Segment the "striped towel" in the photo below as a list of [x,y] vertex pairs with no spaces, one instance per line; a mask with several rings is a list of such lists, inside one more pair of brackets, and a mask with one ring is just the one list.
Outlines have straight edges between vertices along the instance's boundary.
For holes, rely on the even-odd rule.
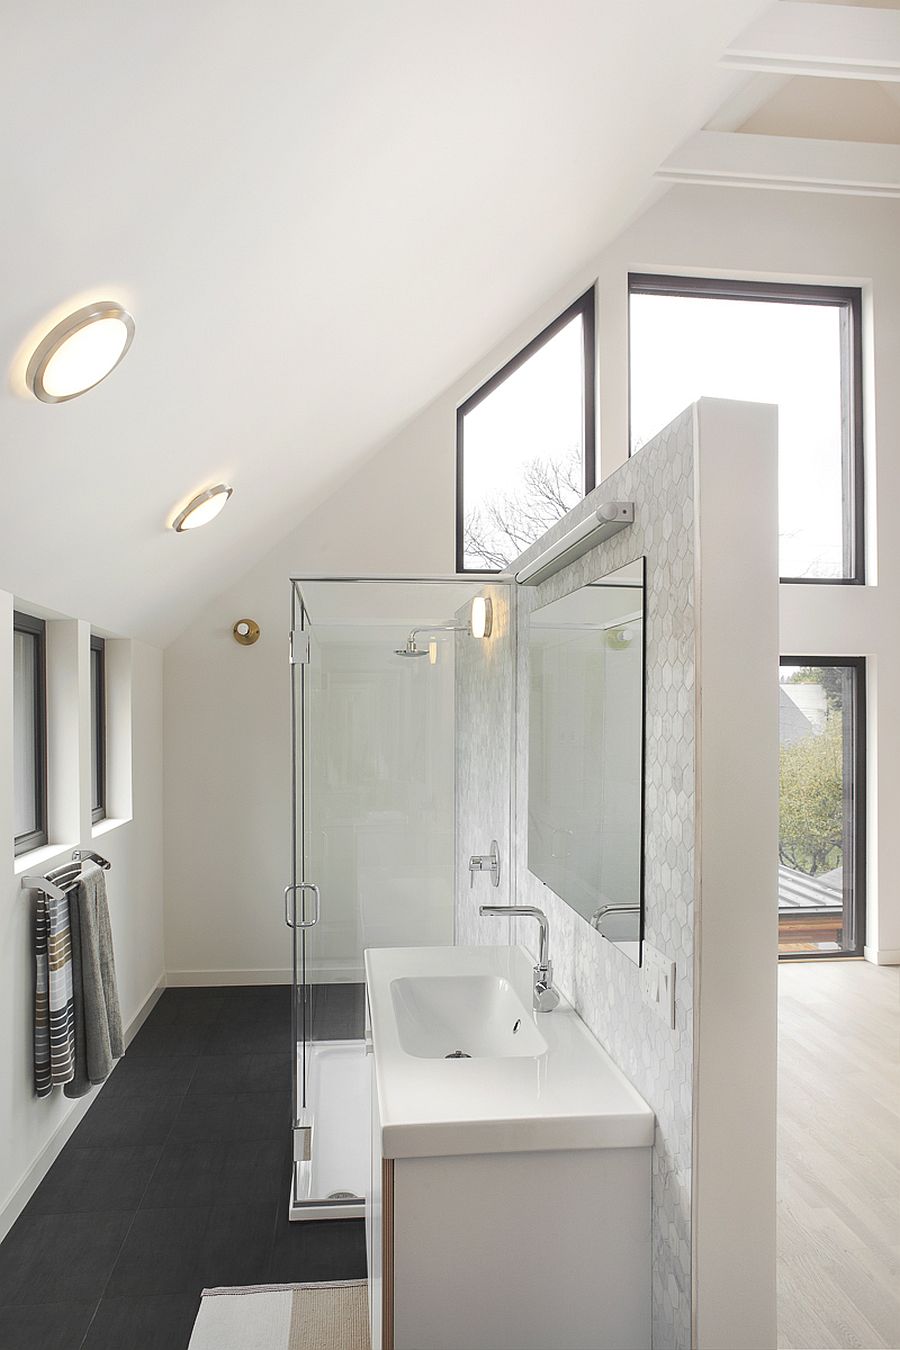
[[[49,1095],[54,1085],[66,1083],[73,1078],[75,1061],[72,962],[68,895],[55,900],[39,891],[36,898],[34,932],[35,976],[34,1072],[35,1093],[40,1097]],[[62,886],[71,878],[73,870],[70,865],[47,874],[49,879]]]

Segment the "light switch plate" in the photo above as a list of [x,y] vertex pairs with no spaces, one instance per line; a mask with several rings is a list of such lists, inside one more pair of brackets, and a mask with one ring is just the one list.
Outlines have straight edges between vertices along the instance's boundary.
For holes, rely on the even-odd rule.
[[653,1007],[670,1028],[675,1027],[675,963],[645,941],[642,945],[641,984],[644,999]]

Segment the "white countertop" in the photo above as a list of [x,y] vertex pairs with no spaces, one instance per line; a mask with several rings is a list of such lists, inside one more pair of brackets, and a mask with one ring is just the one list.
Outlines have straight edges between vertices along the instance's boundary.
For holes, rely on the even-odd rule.
[[[365,954],[368,1002],[384,1157],[397,1158],[550,1150],[645,1147],[653,1144],[654,1114],[565,1000],[549,1014],[531,1012],[532,958],[520,947],[450,947],[369,949]],[[392,988],[395,979],[485,975],[507,979],[546,1043],[546,1052],[507,1058],[487,1057],[464,1059],[426,1058],[403,1050]]]

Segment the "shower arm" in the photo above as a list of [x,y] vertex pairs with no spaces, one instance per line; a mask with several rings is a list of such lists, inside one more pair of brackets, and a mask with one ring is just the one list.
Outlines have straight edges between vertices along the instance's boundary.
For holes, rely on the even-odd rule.
[[418,634],[423,633],[446,632],[470,632],[470,627],[467,623],[466,625],[431,625],[413,629],[409,634],[408,645],[414,645]]

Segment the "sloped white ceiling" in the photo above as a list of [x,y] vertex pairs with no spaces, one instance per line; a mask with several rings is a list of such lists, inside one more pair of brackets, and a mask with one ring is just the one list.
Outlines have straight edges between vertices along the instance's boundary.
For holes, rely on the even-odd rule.
[[[364,457],[558,288],[650,198],[652,172],[669,151],[702,123],[743,77],[716,68],[723,47],[764,6],[757,0],[533,0],[239,0],[51,0],[7,11],[2,52],[3,147],[0,349],[9,376],[0,393],[0,588],[110,629],[165,644],[201,606],[283,536]],[[135,313],[136,339],[123,365],[101,387],[65,405],[43,405],[14,391],[23,340],[41,319],[91,298],[119,298]],[[218,522],[192,535],[176,536],[167,528],[176,508],[197,490],[224,478],[236,494]]]
[[740,130],[750,133],[881,143],[900,143],[900,85],[871,81],[794,76],[783,81],[767,102],[742,123]]

